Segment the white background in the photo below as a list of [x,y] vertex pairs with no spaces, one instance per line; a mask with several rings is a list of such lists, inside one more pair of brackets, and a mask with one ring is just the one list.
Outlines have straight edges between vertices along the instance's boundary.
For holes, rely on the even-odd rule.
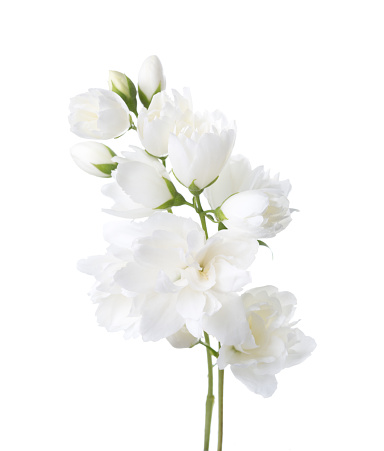
[[[169,89],[190,86],[196,109],[221,110],[237,123],[238,132],[235,152],[247,155],[255,167],[262,164],[292,181],[291,205],[299,210],[288,229],[269,242],[275,258],[263,247],[253,268],[254,285],[272,284],[297,295],[300,329],[317,340],[317,349],[307,361],[278,375],[279,387],[273,398],[265,399],[251,393],[226,370],[224,451],[384,450],[382,426],[383,387],[383,185],[384,53],[384,14],[382,1],[193,1],[68,1],[60,3],[39,0],[14,2],[2,7],[1,22],[1,228],[1,425],[0,448],[4,450],[182,451],[202,451],[206,372],[205,349],[175,350],[167,344],[124,340],[120,334],[110,334],[96,325],[94,307],[86,295],[93,281],[75,269],[79,258],[105,252],[101,225],[109,219],[100,209],[108,204],[99,191],[105,182],[81,172],[70,159],[69,148],[80,139],[70,134],[67,119],[69,98],[93,87],[107,88],[108,69],[123,71],[135,81],[143,59],[155,53],[162,59]],[[125,147],[133,134],[122,137],[118,145]],[[215,450],[216,426],[214,421],[212,446]]]

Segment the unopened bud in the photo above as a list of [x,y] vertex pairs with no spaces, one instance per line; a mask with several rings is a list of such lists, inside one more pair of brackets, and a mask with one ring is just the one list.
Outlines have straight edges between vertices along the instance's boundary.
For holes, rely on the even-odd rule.
[[75,145],[71,148],[71,155],[76,164],[83,170],[88,173],[95,176],[107,178],[107,177],[111,177],[111,171],[117,168],[117,163],[113,162],[112,159],[116,155],[110,148],[103,144],[97,142],[89,141],[87,142],[82,142]]
[[152,55],[146,59],[143,63],[139,72],[138,81],[138,89],[139,97],[141,101],[145,108],[148,108],[154,95],[161,91],[165,89],[166,83],[162,65],[159,59],[156,55]]
[[133,82],[124,74],[120,72],[116,71],[109,71],[109,81],[108,81],[111,92],[112,91],[119,95],[124,101],[130,110],[137,116],[137,101],[136,97],[137,95],[137,91],[135,86]]

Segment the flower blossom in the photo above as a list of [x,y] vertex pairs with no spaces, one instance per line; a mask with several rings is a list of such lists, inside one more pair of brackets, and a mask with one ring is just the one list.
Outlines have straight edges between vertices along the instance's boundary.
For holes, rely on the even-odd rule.
[[[200,339],[203,329],[210,333],[214,332],[220,341],[229,344],[240,343],[246,337],[247,327],[244,309],[237,294],[250,279],[247,269],[253,261],[259,245],[256,240],[246,240],[240,235],[226,230],[220,231],[207,240],[201,227],[192,220],[158,212],[140,224],[122,222],[112,224],[106,228],[105,237],[111,244],[106,259],[118,259],[120,266],[116,266],[111,287],[116,290],[115,283],[123,293],[133,299],[134,308],[130,314],[139,316],[139,331],[145,341],[154,341],[174,335],[185,326],[188,334]],[[82,268],[89,272],[84,262]],[[127,315],[125,309],[121,315]]]
[[88,92],[73,97],[70,101],[70,109],[69,122],[71,127],[71,131],[82,138],[99,139],[105,140],[120,136],[128,130],[131,124],[129,111],[127,106],[120,96],[114,92],[103,89],[89,89]]
[[216,209],[216,216],[229,229],[249,233],[258,238],[267,238],[272,237],[285,228],[291,220],[291,214],[293,210],[289,208],[288,196],[291,186],[288,180],[280,181],[278,175],[271,177],[262,166],[252,170],[248,159],[241,155],[232,156],[222,171],[218,180],[204,191],[212,209]]
[[185,88],[182,95],[177,90],[172,90],[172,95],[165,91],[160,92],[154,96],[150,105],[148,108],[142,108],[139,113],[137,127],[138,135],[144,148],[152,155],[157,156],[166,156],[168,153],[168,144],[170,133],[177,132],[182,129],[190,122],[193,115],[192,108],[192,102],[189,90]]
[[316,347],[315,341],[311,338],[304,335],[302,331],[292,326],[296,324],[291,322],[296,303],[295,297],[290,292],[279,292],[274,286],[266,286],[249,290],[241,296],[249,326],[249,333],[247,338],[241,345],[231,346],[222,346],[219,353],[218,365],[221,370],[229,364],[235,377],[245,384],[250,390],[265,397],[271,396],[277,388],[277,383],[275,375],[283,369],[300,363],[307,358]]
[[133,218],[146,217],[152,215],[156,209],[167,209],[175,205],[180,205],[184,202],[184,198],[179,194],[171,181],[168,173],[158,159],[149,155],[143,150],[134,146],[130,146],[131,151],[127,152],[122,152],[122,157],[116,157],[112,160],[116,162],[117,168],[113,175],[115,182],[103,188],[103,193],[111,198],[115,201],[115,205],[110,209],[105,211],[115,215],[135,219]]

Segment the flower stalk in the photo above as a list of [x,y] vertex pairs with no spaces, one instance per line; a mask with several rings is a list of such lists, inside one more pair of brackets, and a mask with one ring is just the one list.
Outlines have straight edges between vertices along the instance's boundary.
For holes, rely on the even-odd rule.
[[[209,449],[210,435],[212,415],[213,407],[214,403],[213,386],[213,372],[212,355],[210,350],[207,346],[206,350],[207,352],[208,378],[208,390],[206,402],[205,424],[204,447],[204,451],[208,451]],[[208,334],[204,332],[205,341],[210,347],[210,339]]]
[[[222,451],[223,435],[223,407],[224,385],[224,369],[220,370],[219,368],[218,373],[218,442],[217,451]],[[219,349],[221,347],[219,342]]]

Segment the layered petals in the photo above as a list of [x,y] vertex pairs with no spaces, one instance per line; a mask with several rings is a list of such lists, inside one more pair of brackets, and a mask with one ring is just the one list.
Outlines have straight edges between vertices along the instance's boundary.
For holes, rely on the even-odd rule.
[[88,92],[73,97],[70,101],[70,109],[69,122],[71,127],[71,131],[82,138],[96,139],[100,139],[104,140],[118,137],[127,131],[130,126],[130,114],[127,106],[120,96],[111,91],[103,89],[89,89]]
[[252,170],[249,161],[241,155],[235,155],[229,160],[216,182],[205,190],[205,194],[211,206],[216,212],[216,216],[228,229],[240,231],[251,234],[256,238],[268,238],[274,236],[288,225],[291,220],[291,214],[293,210],[289,208],[288,195],[291,187],[288,180],[280,181],[278,175],[272,177],[261,167]]
[[306,359],[316,347],[315,341],[311,338],[304,335],[302,331],[294,327],[294,323],[291,323],[296,303],[295,297],[290,292],[280,292],[273,286],[255,288],[244,293],[241,298],[248,324],[248,331],[241,344],[234,346],[221,346],[217,365],[223,370],[229,364],[234,375],[252,391],[266,397],[272,396],[277,387],[277,383],[275,375],[283,369],[299,363]]

